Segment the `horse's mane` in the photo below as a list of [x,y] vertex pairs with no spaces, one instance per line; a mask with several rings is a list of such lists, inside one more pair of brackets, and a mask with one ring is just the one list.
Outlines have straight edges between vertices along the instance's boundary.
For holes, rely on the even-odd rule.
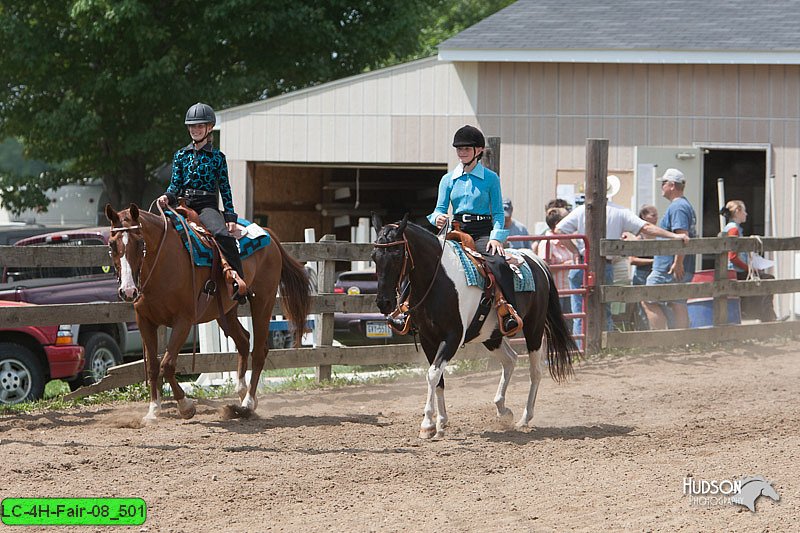
[[[436,238],[435,234],[423,227],[419,225],[412,222],[407,222],[406,232],[410,229],[412,230],[412,234],[431,240],[435,240]],[[399,225],[402,221],[398,221],[393,224]]]

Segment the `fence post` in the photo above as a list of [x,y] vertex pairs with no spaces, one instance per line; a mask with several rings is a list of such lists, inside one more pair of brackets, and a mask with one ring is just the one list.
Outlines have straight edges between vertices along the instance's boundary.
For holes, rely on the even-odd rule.
[[[321,294],[333,293],[335,281],[335,261],[331,260],[324,260],[318,263],[318,292]],[[334,313],[321,313],[321,320],[319,340],[319,346],[331,346],[333,342],[334,322]],[[330,380],[332,376],[332,365],[320,365],[316,367],[315,374],[317,382]],[[335,241],[335,235],[327,234],[320,239],[320,242],[331,241]]]
[[[713,322],[714,326],[724,325],[728,323],[728,307],[727,303],[728,299],[725,295],[713,298]],[[727,280],[728,268],[728,252],[715,255],[715,275],[714,277],[715,283],[720,281]]]
[[[501,138],[496,136],[492,137],[487,137],[486,142],[486,148],[483,161],[484,166],[498,174],[500,173],[499,162],[500,164],[500,154]],[[510,196],[507,190],[506,192],[506,196]]]
[[586,233],[589,245],[588,253],[586,257],[592,278],[585,300],[586,317],[585,328],[586,333],[585,346],[585,354],[599,353],[601,347],[601,337],[606,324],[605,307],[602,302],[599,287],[605,283],[605,260],[600,254],[600,240],[606,237],[606,191],[608,151],[609,140],[605,139],[586,139],[586,172],[585,211]]

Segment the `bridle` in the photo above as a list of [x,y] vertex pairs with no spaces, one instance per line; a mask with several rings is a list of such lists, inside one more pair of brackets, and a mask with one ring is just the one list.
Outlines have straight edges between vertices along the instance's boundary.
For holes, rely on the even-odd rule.
[[[168,226],[167,218],[161,206],[157,204],[162,218],[164,222],[164,230],[156,250],[156,255],[153,264],[150,269],[147,277],[142,283],[141,278],[141,271],[147,251],[145,239],[142,234],[142,256],[143,260],[140,265],[136,276],[134,280],[137,284],[138,295],[137,299],[142,295],[144,289],[151,278],[160,255],[167,232]],[[140,225],[131,226],[113,227],[109,229],[111,234],[121,232],[131,232],[137,229],[141,235],[142,226]],[[120,275],[119,270],[117,273],[119,279]]]
[[[410,299],[410,290],[408,296],[404,302],[400,301],[402,297],[402,288],[404,284],[404,280],[408,278],[408,285],[410,288],[410,273],[414,270],[415,266],[409,243],[404,230],[402,240],[398,240],[386,243],[374,243],[373,246],[377,248],[387,248],[399,246],[404,246],[404,256],[401,271],[395,290],[398,304],[396,310],[392,314],[394,317],[404,312],[410,314],[421,306],[429,295],[437,276],[446,243],[445,239],[436,262],[436,267],[432,276],[430,284],[422,297],[413,307],[408,308],[408,302]],[[442,231],[446,231],[447,225],[446,223],[436,236],[441,235]],[[398,227],[398,224],[389,224],[390,227]]]

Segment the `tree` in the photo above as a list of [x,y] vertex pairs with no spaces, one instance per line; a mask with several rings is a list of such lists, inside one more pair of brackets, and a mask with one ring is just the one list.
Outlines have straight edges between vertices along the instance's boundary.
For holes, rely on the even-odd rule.
[[[140,195],[158,167],[171,159],[171,154],[186,137],[182,113],[197,100],[224,108],[356,73],[381,63],[385,57],[406,57],[415,50],[422,18],[426,12],[424,0],[389,2],[373,0],[273,0],[268,3],[255,0],[217,0],[213,1],[99,0],[0,0],[0,83],[0,138],[17,137],[24,143],[26,157],[62,164],[63,172],[29,184],[29,188],[37,189],[81,177],[101,177],[112,202],[118,206],[142,199]],[[18,183],[21,177],[5,175],[3,183]],[[4,187],[0,192],[5,199],[9,193]]]
[[436,53],[436,49],[440,43],[498,11],[517,1],[515,0],[437,0],[431,3],[431,15],[419,34],[419,43],[418,50],[408,59],[426,57]]
[[433,54],[438,43],[512,2],[508,0],[408,0],[401,2],[374,0],[216,0],[209,2],[174,0],[167,2],[152,0],[0,0],[0,139],[14,136],[24,144],[26,157],[45,161],[59,168],[35,176],[16,170],[0,172],[0,195],[5,206],[17,209],[40,206],[46,189],[84,178],[101,178],[113,204],[120,207],[132,201],[142,202],[145,185],[186,138],[182,113],[196,101],[205,101],[219,110],[372,69]]

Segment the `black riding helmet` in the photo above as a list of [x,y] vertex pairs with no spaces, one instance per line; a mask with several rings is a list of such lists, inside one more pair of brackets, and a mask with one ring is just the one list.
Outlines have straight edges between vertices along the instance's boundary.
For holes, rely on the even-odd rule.
[[470,125],[465,125],[456,131],[453,142],[453,147],[476,147],[485,148],[485,138],[481,131],[475,127]]
[[207,104],[199,102],[190,107],[187,111],[185,119],[185,125],[210,123],[210,124],[215,125],[216,121],[214,110]]

